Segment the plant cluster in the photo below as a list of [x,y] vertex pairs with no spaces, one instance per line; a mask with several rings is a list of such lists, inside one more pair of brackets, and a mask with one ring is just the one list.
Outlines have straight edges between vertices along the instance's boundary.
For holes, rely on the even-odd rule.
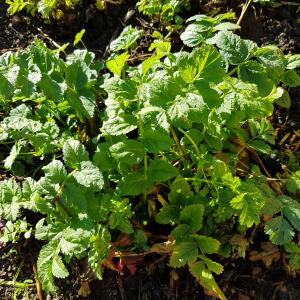
[[[84,0],[5,0],[5,3],[9,5],[8,12],[12,15],[18,12],[25,10],[28,14],[35,15],[38,11],[44,19],[49,19],[51,16],[55,19],[62,19],[65,10],[73,10],[79,6],[83,4]],[[106,7],[106,0],[95,0],[95,5],[96,9],[100,10],[104,10]]]
[[152,20],[158,21],[163,24],[165,23],[169,23],[173,21],[177,24],[182,23],[182,18],[177,15],[181,12],[190,8],[190,0],[140,0],[137,4],[137,9],[145,15],[151,17]]
[[[287,251],[291,267],[300,268],[300,249],[297,243],[297,234],[300,230],[300,205],[297,197],[300,187],[299,165],[295,162],[291,171],[271,179],[258,155],[271,155],[276,134],[268,118],[273,114],[274,103],[289,108],[290,100],[287,88],[300,85],[300,78],[295,69],[300,67],[300,55],[285,55],[275,46],[258,47],[254,42],[242,39],[231,31],[238,27],[224,20],[233,18],[230,13],[213,18],[201,15],[191,18],[188,22],[194,21],[182,34],[183,42],[194,49],[172,53],[170,41],[156,39],[149,49],[155,53],[135,68],[127,66],[129,55],[126,51],[108,60],[106,66],[110,72],[104,72],[105,65],[94,61],[94,54],[85,50],[77,50],[61,59],[58,51],[49,50],[38,40],[26,50],[5,53],[0,58],[0,143],[3,166],[10,178],[0,181],[0,212],[6,226],[1,240],[15,242],[22,238],[34,238],[44,241],[37,263],[39,277],[46,292],[56,291],[55,278],[65,278],[69,274],[67,266],[72,260],[86,257],[96,275],[101,279],[103,267],[115,252],[120,236],[126,236],[133,240],[120,250],[143,251],[155,246],[147,239],[148,225],[164,226],[169,233],[169,239],[164,248],[170,256],[170,267],[177,268],[187,266],[203,287],[222,299],[226,299],[213,277],[224,270],[219,258],[229,256],[238,249],[229,239],[235,234],[245,235],[255,225],[263,226],[272,243],[283,247]],[[116,52],[129,48],[139,36],[138,32],[130,29],[112,46]],[[36,213],[39,222],[33,222],[28,215],[28,210]]]

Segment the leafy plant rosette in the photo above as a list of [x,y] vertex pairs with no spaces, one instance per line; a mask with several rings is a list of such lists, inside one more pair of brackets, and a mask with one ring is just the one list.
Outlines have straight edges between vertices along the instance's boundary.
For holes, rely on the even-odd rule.
[[[226,247],[231,254],[236,250],[225,237],[238,233],[244,235],[255,225],[262,225],[273,243],[283,247],[289,254],[290,264],[295,268],[300,268],[297,235],[300,229],[300,207],[297,196],[299,189],[298,172],[291,174],[288,180],[269,178],[259,155],[270,156],[275,139],[274,130],[267,118],[273,114],[274,103],[289,108],[290,100],[287,88],[299,85],[299,77],[295,69],[300,66],[300,55],[285,55],[275,46],[259,47],[251,41],[242,39],[232,31],[234,26],[224,25],[219,28],[206,30],[207,37],[201,39],[191,51],[171,52],[171,43],[158,39],[150,47],[154,54],[138,66],[129,68],[126,63],[129,55],[125,52],[109,60],[106,65],[112,74],[99,75],[102,65],[93,62],[93,53],[78,49],[64,60],[38,41],[25,51],[4,54],[0,58],[0,82],[1,108],[0,141],[5,170],[11,177],[0,182],[1,217],[7,223],[1,240],[17,242],[20,237],[33,238],[45,241],[37,262],[39,277],[45,291],[56,292],[55,278],[66,278],[69,273],[67,266],[72,260],[86,257],[97,278],[102,278],[102,265],[107,265],[116,248],[121,234],[129,237],[134,241],[121,250],[158,252],[158,244],[147,243],[148,223],[166,227],[170,234],[168,242],[159,244],[170,256],[169,267],[176,268],[187,266],[203,287],[221,299],[226,299],[213,277],[222,273],[224,267],[219,263]],[[35,224],[31,222],[26,213],[29,209],[42,218]],[[203,22],[203,17],[195,17],[196,22]],[[245,157],[249,158],[248,166],[244,166]],[[213,28],[219,20],[211,22]]]

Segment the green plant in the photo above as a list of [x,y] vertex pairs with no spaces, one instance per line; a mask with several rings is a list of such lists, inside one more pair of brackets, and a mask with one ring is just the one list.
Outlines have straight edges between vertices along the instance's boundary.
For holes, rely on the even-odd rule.
[[[223,272],[220,260],[223,248],[229,246],[229,252],[236,251],[225,238],[236,233],[243,235],[255,225],[263,225],[272,242],[286,249],[293,267],[298,267],[299,246],[293,244],[300,229],[300,210],[294,182],[298,185],[297,168],[290,174],[271,179],[258,155],[270,156],[275,139],[273,127],[267,118],[273,114],[274,103],[287,108],[291,102],[286,87],[299,85],[299,77],[295,70],[300,64],[299,55],[285,55],[275,46],[260,47],[228,30],[215,30],[224,16],[212,18],[203,34],[192,36],[196,46],[192,51],[172,53],[170,42],[158,39],[149,47],[154,54],[137,67],[130,67],[126,64],[129,54],[125,52],[109,59],[106,64],[112,74],[98,75],[104,66],[93,62],[94,56],[86,50],[77,50],[64,60],[39,41],[25,51],[4,54],[0,58],[0,88],[1,102],[0,145],[4,158],[4,166],[13,177],[0,182],[0,216],[14,226],[6,227],[3,239],[15,242],[24,234],[46,242],[40,252],[37,267],[44,290],[51,292],[56,290],[55,279],[68,277],[67,265],[72,259],[87,257],[93,271],[101,278],[103,265],[107,264],[119,242],[120,232],[130,241],[119,248],[154,251],[155,245],[146,245],[147,224],[156,222],[156,226],[165,226],[170,234],[164,249],[170,256],[170,266],[174,268],[186,266],[203,286],[221,299],[226,299],[213,277]],[[43,215],[37,224],[30,224],[26,217],[27,209]],[[244,156],[250,158],[246,167],[241,171]],[[203,22],[204,18],[198,16],[193,19]],[[21,181],[15,175],[24,176]]]
[[253,2],[259,2],[260,4],[267,5],[271,5],[276,3],[278,1],[276,0],[253,0]]
[[220,31],[232,31],[240,28],[240,26],[230,22],[224,22],[224,20],[231,20],[235,19],[235,14],[230,12],[228,13],[218,15],[214,18],[206,15],[196,15],[188,19],[185,21],[189,23],[193,21],[193,23],[188,25],[185,29],[183,33],[181,34],[181,38],[184,44],[190,47],[194,47],[194,46],[198,45],[209,38],[210,38]]
[[121,33],[118,38],[111,42],[110,46],[110,50],[113,52],[118,52],[122,50],[127,50],[136,46],[136,42],[144,35],[144,31],[142,30],[138,30],[130,25],[125,27]]
[[[26,12],[32,14],[30,15],[35,15],[36,12],[40,13],[43,18],[48,19],[51,17],[58,19],[62,18],[64,14],[64,9],[74,9],[78,6],[82,5],[83,0],[5,0],[5,3],[9,5],[8,12],[12,15],[23,10],[26,10]],[[103,10],[106,8],[105,1],[100,0],[96,0],[95,5],[98,10]]]
[[175,19],[176,23],[180,24],[182,21],[178,14],[180,11],[189,9],[190,5],[190,0],[140,0],[137,4],[138,10],[145,15],[150,17],[162,23],[169,23]]

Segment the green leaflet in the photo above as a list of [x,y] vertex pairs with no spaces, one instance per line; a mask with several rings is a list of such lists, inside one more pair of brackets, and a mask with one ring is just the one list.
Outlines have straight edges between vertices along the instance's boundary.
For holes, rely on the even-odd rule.
[[200,204],[194,204],[186,206],[184,209],[182,209],[180,216],[180,221],[185,224],[189,225],[192,230],[194,231],[198,231],[201,229],[202,225],[202,220],[204,212],[204,206]]
[[85,148],[79,141],[75,140],[70,140],[66,142],[65,143],[63,147],[63,157],[64,161],[68,166],[72,168],[77,169],[82,161],[88,161],[89,159],[88,153]]
[[167,205],[160,209],[160,210],[156,216],[155,218],[158,223],[161,224],[166,224],[175,223],[175,224],[179,223],[180,215],[180,211],[179,211],[177,206]]
[[68,277],[69,273],[64,264],[62,260],[61,256],[58,255],[59,248],[59,244],[55,241],[44,246],[40,252],[39,257],[37,263],[38,273],[44,289],[50,292],[56,291],[56,288],[54,284],[54,276],[58,278],[63,278]]
[[196,244],[192,242],[183,242],[177,245],[176,245],[171,256],[170,261],[171,266],[177,268],[182,267],[188,263],[189,264],[195,262],[198,256],[198,250]]
[[106,64],[108,69],[113,73],[118,76],[121,76],[121,74],[127,60],[130,56],[130,55],[125,52],[125,53],[119,55],[108,61],[107,62]]
[[121,163],[126,164],[130,166],[131,165],[137,164],[142,161],[143,158],[146,153],[142,143],[139,142],[135,140],[126,140],[122,142],[120,142],[115,144],[110,147],[111,156],[119,163]]
[[195,239],[199,248],[202,253],[210,254],[217,253],[220,247],[220,242],[217,240],[210,237],[198,235],[194,237],[196,238]]
[[171,2],[167,0],[158,1],[158,0],[149,1],[145,0],[142,0],[138,1],[137,6],[138,10],[144,14],[144,15],[149,16],[155,19],[157,19],[166,24],[173,20],[174,16],[175,18],[179,12],[183,10],[189,9],[190,5],[189,1],[187,0],[182,1],[178,0],[173,1]]
[[127,195],[134,196],[138,195],[142,193],[148,188],[152,185],[152,183],[144,174],[136,172],[132,172],[131,174],[125,175],[119,185],[119,188],[122,195]]
[[79,169],[74,172],[73,175],[77,182],[82,185],[88,188],[99,190],[103,188],[104,184],[104,180],[102,175],[100,171],[92,162],[88,161],[81,161],[79,167]]
[[177,169],[168,162],[163,160],[152,160],[150,163],[149,168],[146,174],[146,175],[151,181],[156,182],[166,181],[175,177],[178,173]]
[[285,251],[289,253],[288,256],[290,265],[295,269],[299,269],[300,267],[300,250],[299,246],[298,246],[293,242],[291,242],[284,245]]
[[218,286],[212,274],[210,268],[203,262],[199,261],[190,265],[190,270],[191,274],[195,276],[199,281],[201,285],[211,291],[222,300],[226,300],[225,296]]
[[22,206],[22,197],[21,190],[19,186],[16,181],[12,178],[7,180],[3,181],[0,182],[0,196],[1,196],[0,200],[1,205],[0,209],[1,217],[5,219],[6,220],[16,221]]
[[196,46],[210,38],[213,37],[216,32],[221,31],[226,31],[235,30],[240,28],[240,26],[230,22],[222,22],[227,19],[232,19],[235,17],[234,14],[229,13],[227,14],[219,15],[214,18],[204,15],[197,15],[192,17],[187,20],[187,22],[196,21],[193,23],[188,25],[185,30],[180,36],[184,44],[190,47]]
[[242,39],[237,35],[229,31],[219,31],[210,41],[211,44],[215,44],[220,50],[221,55],[227,63],[234,65],[238,65],[248,59],[251,53],[256,47],[255,43],[251,41]]
[[265,229],[266,234],[270,235],[270,238],[274,244],[282,245],[291,241],[294,235],[294,233],[293,229],[286,219],[280,216],[274,218],[266,224]]
[[272,213],[275,214],[281,211],[281,216],[276,216],[265,224],[265,230],[266,234],[270,235],[270,238],[273,243],[279,245],[283,245],[289,242],[291,242],[295,234],[295,230],[299,231],[300,227],[300,207],[298,202],[289,197],[285,196],[278,197],[279,202],[278,209]]
[[44,167],[43,166],[43,170],[46,176],[54,183],[59,183],[63,181],[67,175],[67,174],[66,170],[62,162],[58,160],[53,160],[51,163]]
[[127,50],[135,45],[137,40],[138,40],[143,36],[144,32],[143,30],[137,30],[130,25],[126,27],[125,27],[119,37],[110,43],[110,50],[114,52],[116,52],[122,50]]

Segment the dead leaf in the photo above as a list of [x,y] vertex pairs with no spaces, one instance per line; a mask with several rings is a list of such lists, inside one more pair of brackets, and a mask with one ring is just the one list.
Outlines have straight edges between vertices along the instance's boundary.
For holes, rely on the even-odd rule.
[[262,273],[262,268],[255,266],[254,268],[253,266],[252,272],[251,272],[254,277],[256,277]]
[[154,244],[150,249],[150,252],[154,253],[163,254],[168,254],[172,252],[174,248],[175,244],[175,242],[174,242],[166,241],[168,242]]
[[131,245],[132,245],[133,241],[133,240],[129,235],[125,234],[120,234],[120,235],[117,240],[118,241],[112,242],[112,246],[115,247],[127,247]]
[[272,266],[270,265],[274,262],[276,262],[281,258],[281,254],[278,248],[270,242],[266,242],[261,245],[262,251],[252,251],[250,254],[250,261],[262,261],[265,265],[267,267]]
[[91,294],[90,285],[89,287],[89,282],[87,281],[81,281],[81,286],[78,292],[78,295],[82,297],[87,297]]
[[238,234],[236,234],[230,239],[230,243],[233,247],[238,253],[239,257],[241,257],[245,258],[246,254],[246,251],[248,247],[249,243],[247,239],[242,235]]

